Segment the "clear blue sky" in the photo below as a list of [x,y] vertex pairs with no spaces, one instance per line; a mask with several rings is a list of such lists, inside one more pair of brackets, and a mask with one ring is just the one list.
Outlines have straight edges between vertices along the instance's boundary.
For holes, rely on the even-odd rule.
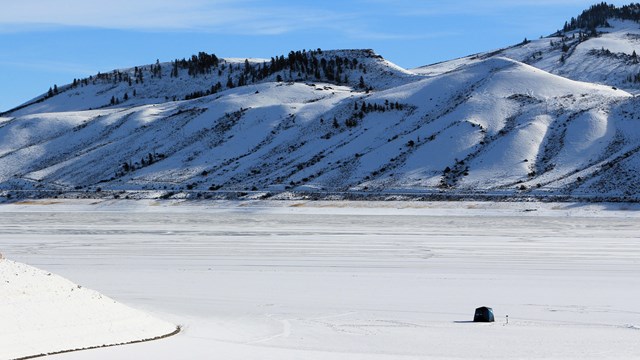
[[[417,0],[289,1],[273,0],[18,0],[4,3],[0,12],[0,112],[16,106],[44,92],[54,84],[66,84],[77,78],[115,69],[186,57],[199,51],[214,53],[220,57],[268,57],[303,49],[371,48],[389,60],[406,68],[415,67],[483,51],[491,50],[554,32],[568,20],[598,1],[562,0],[451,0],[447,1]],[[616,5],[622,5],[628,2],[608,1]]]

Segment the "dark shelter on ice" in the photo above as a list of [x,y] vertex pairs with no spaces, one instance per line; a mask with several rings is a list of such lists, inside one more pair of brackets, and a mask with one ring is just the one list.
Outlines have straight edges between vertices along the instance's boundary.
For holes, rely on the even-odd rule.
[[480,307],[475,310],[474,321],[475,322],[493,322],[495,321],[493,312],[492,308],[486,307]]

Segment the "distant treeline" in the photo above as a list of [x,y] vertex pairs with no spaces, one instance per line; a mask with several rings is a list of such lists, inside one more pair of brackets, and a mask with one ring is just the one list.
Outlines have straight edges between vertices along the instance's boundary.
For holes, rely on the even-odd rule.
[[564,32],[580,29],[583,29],[595,32],[596,27],[609,27],[608,19],[616,18],[626,20],[640,21],[640,3],[633,3],[619,7],[605,2],[601,2],[600,4],[593,5],[589,9],[582,12],[577,18],[573,18],[569,21],[565,22],[563,29]]

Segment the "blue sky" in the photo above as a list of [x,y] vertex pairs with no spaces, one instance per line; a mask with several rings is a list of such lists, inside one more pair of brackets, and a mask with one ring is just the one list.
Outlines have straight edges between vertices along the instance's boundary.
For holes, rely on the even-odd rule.
[[[44,92],[54,84],[66,84],[74,79],[113,69],[187,57],[200,51],[214,53],[220,57],[268,57],[303,49],[371,48],[392,62],[407,68],[415,67],[514,44],[523,40],[550,34],[597,1],[561,0],[454,0],[444,1],[422,0],[285,1],[277,0],[119,0],[102,1],[87,0],[21,0],[3,4],[0,16],[0,111],[7,110]],[[620,6],[628,2],[609,1]]]

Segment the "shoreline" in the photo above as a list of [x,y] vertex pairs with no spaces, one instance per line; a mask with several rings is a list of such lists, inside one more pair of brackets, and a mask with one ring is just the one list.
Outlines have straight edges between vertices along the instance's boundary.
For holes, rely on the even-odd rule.
[[580,217],[640,217],[640,203],[619,203],[603,202],[599,203],[577,202],[512,201],[506,202],[461,200],[457,201],[439,201],[371,200],[367,201],[341,200],[258,200],[254,199],[216,200],[168,199],[54,199],[29,199],[0,204],[0,213],[23,212],[121,212],[178,213],[210,213],[233,212],[282,214],[310,214],[321,215],[326,214],[400,216],[404,215],[417,216],[485,216],[489,217],[506,216],[549,217],[567,216]]

